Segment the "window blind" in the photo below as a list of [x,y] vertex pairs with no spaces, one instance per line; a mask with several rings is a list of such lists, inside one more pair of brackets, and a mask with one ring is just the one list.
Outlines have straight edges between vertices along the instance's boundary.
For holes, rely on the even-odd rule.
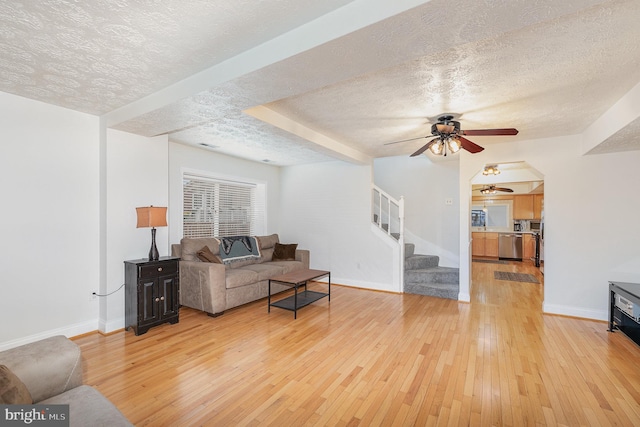
[[245,235],[255,235],[262,233],[265,214],[264,186],[253,183],[230,181],[198,175],[183,173],[183,237],[219,237]]

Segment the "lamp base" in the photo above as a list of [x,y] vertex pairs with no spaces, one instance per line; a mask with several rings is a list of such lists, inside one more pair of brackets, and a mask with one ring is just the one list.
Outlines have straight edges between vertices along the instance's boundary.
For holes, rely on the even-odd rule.
[[151,232],[152,234],[152,242],[149,254],[149,261],[157,261],[159,258],[159,254],[158,250],[156,246],[155,238],[156,234],[156,229],[152,228]]

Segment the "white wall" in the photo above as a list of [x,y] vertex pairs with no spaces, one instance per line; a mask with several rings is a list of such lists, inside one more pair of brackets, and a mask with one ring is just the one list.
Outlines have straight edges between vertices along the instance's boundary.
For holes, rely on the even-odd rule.
[[[640,282],[640,227],[637,220],[637,213],[640,209],[640,198],[635,196],[640,184],[640,151],[584,156],[580,155],[581,137],[573,136],[515,143],[491,144],[480,154],[461,156],[460,194],[461,260],[469,260],[469,224],[470,180],[485,164],[525,160],[544,175],[545,189],[545,258],[544,312],[604,320],[608,317],[608,280],[618,280]],[[461,292],[463,285],[468,290],[470,262],[461,261]]]
[[372,167],[355,165],[337,161],[307,165],[284,167],[281,173],[281,241],[288,243],[298,243],[299,247],[311,250],[310,257],[311,268],[330,270],[332,282],[353,286],[399,292],[393,276],[394,267],[392,249],[371,231],[371,197]]
[[183,171],[197,171],[241,179],[249,179],[265,183],[267,190],[267,234],[277,233],[279,228],[280,182],[280,168],[276,166],[244,160],[177,143],[169,142],[169,178],[170,210],[168,214],[171,223],[169,239],[171,243],[179,243],[182,237],[182,208],[183,204],[182,197],[182,181]]
[[[459,163],[457,155],[453,160],[433,162],[425,156],[410,157],[406,156],[379,158],[374,161],[374,183],[398,200],[403,195],[405,199],[405,242],[415,244],[415,253],[434,255],[440,256],[440,266],[459,267]],[[452,204],[446,204],[446,200],[450,200]]]
[[0,147],[0,182],[3,204],[0,215],[0,234],[3,243],[0,247],[0,267],[2,308],[0,312],[0,350],[56,334],[71,336],[97,329],[98,303],[90,299],[91,292],[99,284],[99,147],[98,134],[99,122],[97,117],[0,92],[0,128],[3,132]]
[[[100,290],[101,295],[114,293],[106,297],[100,297],[100,316],[99,331],[110,332],[125,327],[125,313],[124,288],[119,289],[124,282],[124,260],[147,258],[151,244],[151,228],[136,228],[137,218],[135,208],[145,206],[168,206],[168,140],[166,135],[150,138],[110,129],[107,132],[106,149],[106,244],[105,271],[106,277]],[[174,224],[168,219],[168,227],[160,227],[156,229],[156,244],[161,257],[170,255],[168,242],[169,230]]]

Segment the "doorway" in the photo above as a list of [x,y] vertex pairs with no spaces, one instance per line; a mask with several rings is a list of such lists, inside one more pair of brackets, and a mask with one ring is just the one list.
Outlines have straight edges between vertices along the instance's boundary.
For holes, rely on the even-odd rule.
[[[471,300],[483,301],[499,299],[509,293],[509,286],[525,283],[535,285],[542,293],[544,266],[544,179],[540,173],[525,162],[518,162],[486,164],[471,181],[471,200],[469,216],[471,237]],[[506,287],[495,285],[507,283]]]

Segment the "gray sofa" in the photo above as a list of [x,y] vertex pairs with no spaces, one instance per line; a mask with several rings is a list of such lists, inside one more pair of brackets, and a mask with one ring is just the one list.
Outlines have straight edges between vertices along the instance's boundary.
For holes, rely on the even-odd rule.
[[75,343],[63,336],[55,336],[0,352],[0,365],[5,365],[26,387],[32,399],[34,404],[69,404],[69,426],[115,427],[132,425],[117,408],[98,391],[90,386],[82,384],[82,366],[80,349]]
[[[280,242],[277,233],[267,236],[257,236],[261,254],[259,259],[244,260],[226,264],[200,261],[197,254],[206,245],[214,255],[219,255],[219,240],[214,238],[183,238],[180,244],[172,244],[172,255],[182,259],[179,263],[180,279],[180,301],[181,305],[201,310],[214,317],[231,308],[267,297],[268,293],[268,280],[275,276],[296,270],[309,268],[309,250],[296,249],[294,260],[272,260],[275,245]],[[291,288],[284,285],[272,283],[272,295]]]

